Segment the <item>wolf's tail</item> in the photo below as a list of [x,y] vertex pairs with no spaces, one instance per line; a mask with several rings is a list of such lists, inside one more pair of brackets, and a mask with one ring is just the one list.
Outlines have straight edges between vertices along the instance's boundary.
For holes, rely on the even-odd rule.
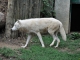
[[64,41],[66,41],[66,34],[64,29],[62,23],[60,23],[60,33]]

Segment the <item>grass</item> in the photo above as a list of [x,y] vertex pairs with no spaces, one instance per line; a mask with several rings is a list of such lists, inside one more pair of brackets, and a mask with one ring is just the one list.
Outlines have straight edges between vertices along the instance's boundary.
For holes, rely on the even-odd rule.
[[15,57],[13,56],[17,53],[16,52],[8,48],[4,48],[6,47],[0,49],[0,53],[3,54],[1,55],[7,57],[5,58],[11,57]]
[[[59,37],[61,40],[60,44],[58,48],[54,48],[54,45],[53,47],[49,47],[49,45],[52,41],[52,37],[49,35],[45,35],[47,36],[43,36],[43,39],[46,47],[44,48],[42,48],[40,43],[37,37],[35,37],[33,38],[31,43],[29,43],[28,48],[24,49],[23,48],[14,50],[7,48],[0,48],[0,55],[5,57],[7,59],[12,58],[12,60],[14,59],[15,60],[80,60],[80,39],[78,39],[72,40],[68,38],[66,42],[61,39],[63,38]],[[0,58],[0,60],[2,60],[2,58]]]

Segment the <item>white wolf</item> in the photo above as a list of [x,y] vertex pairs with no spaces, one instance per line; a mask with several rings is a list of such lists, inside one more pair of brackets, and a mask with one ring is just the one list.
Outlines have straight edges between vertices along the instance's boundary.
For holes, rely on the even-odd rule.
[[24,31],[28,33],[28,35],[27,40],[25,45],[21,47],[25,48],[28,44],[29,40],[30,40],[32,35],[30,34],[33,33],[37,34],[38,37],[41,43],[42,47],[45,47],[44,43],[42,39],[41,33],[40,32],[44,30],[47,30],[49,34],[53,37],[53,40],[51,44],[50,45],[50,46],[54,45],[54,42],[57,41],[57,43],[55,47],[55,48],[58,47],[59,43],[60,43],[60,39],[58,38],[57,34],[59,31],[64,41],[66,41],[66,34],[62,24],[60,21],[54,18],[33,18],[29,19],[21,20],[16,21],[13,27],[12,26],[12,31],[18,30],[21,29],[26,30]]

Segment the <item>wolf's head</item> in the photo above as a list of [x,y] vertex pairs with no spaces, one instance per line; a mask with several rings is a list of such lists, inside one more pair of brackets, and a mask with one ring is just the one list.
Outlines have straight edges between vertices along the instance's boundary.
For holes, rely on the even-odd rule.
[[19,20],[17,21],[16,21],[14,25],[11,29],[13,31],[15,31],[19,29],[21,24],[20,20]]

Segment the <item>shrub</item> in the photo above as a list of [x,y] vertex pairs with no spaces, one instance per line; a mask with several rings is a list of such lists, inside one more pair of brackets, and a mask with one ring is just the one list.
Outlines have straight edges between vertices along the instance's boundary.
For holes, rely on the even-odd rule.
[[[54,11],[54,6],[53,6],[49,3],[49,0],[42,0],[43,3],[43,6],[42,6],[43,8],[41,10],[40,14],[41,14],[41,17],[55,17],[55,11]],[[52,1],[53,2],[53,5],[54,5],[54,1]],[[50,9],[50,10],[49,9]],[[49,10],[49,11],[48,11]]]
[[79,39],[80,37],[80,33],[76,32],[74,32],[69,35],[69,39],[76,40],[74,39]]

